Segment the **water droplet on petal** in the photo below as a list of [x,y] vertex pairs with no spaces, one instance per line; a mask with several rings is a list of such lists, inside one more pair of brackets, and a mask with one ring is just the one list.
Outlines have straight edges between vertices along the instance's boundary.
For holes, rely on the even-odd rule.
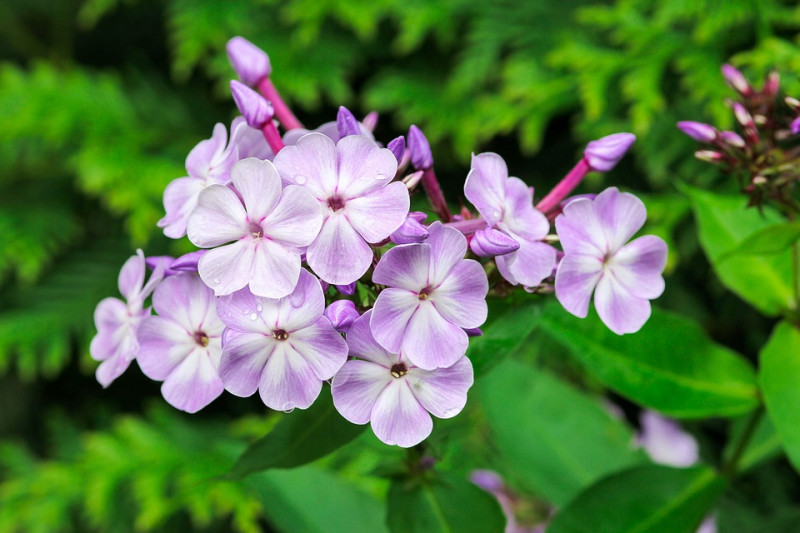
[[381,174],[377,174],[375,177],[376,180],[383,180],[388,178],[388,176]]
[[256,310],[259,314],[260,313],[263,311],[263,306],[260,304],[258,304],[256,308]]
[[221,282],[221,280],[219,278],[215,278],[213,281],[214,284],[220,284]]
[[258,315],[255,313],[251,313],[249,316],[250,320],[256,321],[255,320],[257,319]]
[[493,218],[498,219],[500,218],[502,213],[500,212],[501,211],[496,209],[492,211],[492,214]]
[[308,181],[306,177],[302,175],[296,175],[294,178],[295,183],[298,185],[305,185]]

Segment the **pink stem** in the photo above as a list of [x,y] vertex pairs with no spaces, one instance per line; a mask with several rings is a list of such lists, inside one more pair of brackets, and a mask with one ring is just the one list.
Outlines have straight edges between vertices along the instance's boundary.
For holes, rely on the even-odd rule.
[[286,130],[301,128],[303,127],[302,123],[298,120],[281,97],[276,88],[268,76],[261,79],[258,83],[258,89],[264,97],[272,103],[276,115],[279,121]]
[[279,133],[273,121],[270,119],[262,128],[262,132],[273,153],[276,154],[285,146]]
[[436,177],[432,167],[424,170],[422,178],[422,184],[435,212],[444,223],[450,222],[452,216],[447,205],[445,198]]
[[585,158],[579,161],[570,171],[536,206],[539,211],[546,213],[554,208],[575,189],[591,169]]
[[487,227],[487,223],[485,219],[481,218],[474,219],[469,219],[446,223],[446,225],[458,230],[465,235],[470,235],[483,228]]

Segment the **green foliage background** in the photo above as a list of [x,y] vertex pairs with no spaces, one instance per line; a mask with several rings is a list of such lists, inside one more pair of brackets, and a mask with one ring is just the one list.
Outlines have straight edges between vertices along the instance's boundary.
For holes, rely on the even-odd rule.
[[[377,137],[388,139],[405,132],[409,123],[419,124],[431,140],[446,194],[457,203],[471,152],[498,151],[541,196],[573,165],[586,141],[617,131],[633,131],[639,138],[630,156],[609,177],[590,176],[583,190],[600,190],[603,180],[643,193],[649,210],[649,229],[671,245],[666,294],[656,304],[698,323],[713,340],[753,361],[772,324],[723,287],[700,249],[687,197],[674,184],[684,180],[698,187],[733,192],[733,185],[691,156],[696,146],[674,128],[678,120],[695,119],[730,128],[733,120],[722,101],[733,94],[721,81],[719,66],[728,60],[758,81],[772,68],[781,71],[784,92],[800,96],[800,6],[777,0],[659,0],[492,2],[472,0],[263,0],[255,2],[124,0],[12,0],[0,4],[0,404],[0,531],[261,530],[324,531],[339,513],[335,527],[353,531],[383,528],[387,493],[398,490],[384,474],[404,462],[402,452],[384,447],[367,434],[330,457],[295,471],[271,471],[237,483],[222,477],[249,440],[266,433],[276,421],[257,401],[224,397],[197,417],[176,412],[161,402],[158,388],[132,368],[105,392],[93,379],[94,364],[88,355],[94,305],[105,296],[115,295],[118,268],[137,246],[153,255],[185,251],[187,242],[167,242],[154,223],[162,216],[161,194],[169,181],[184,174],[183,160],[195,143],[210,136],[214,122],[230,123],[234,109],[226,88],[232,73],[223,50],[229,37],[243,35],[269,52],[276,84],[306,125],[331,120],[342,103],[361,116],[372,109],[382,112]],[[533,335],[520,345],[488,337],[471,353],[478,369],[489,369],[498,350],[559,376],[553,394],[580,395],[573,424],[556,435],[566,441],[580,436],[584,419],[619,433],[595,469],[546,489],[553,475],[513,455],[496,457],[482,445],[485,435],[499,431],[483,409],[504,412],[494,401],[482,407],[475,401],[489,385],[478,386],[463,424],[439,422],[432,442],[444,468],[463,477],[471,468],[497,468],[531,501],[563,504],[614,466],[642,463],[624,444],[632,431],[599,415],[597,397],[613,377],[586,374],[552,327],[548,335]],[[718,505],[721,531],[756,531],[768,520],[791,516],[800,485],[780,456],[734,483]],[[736,425],[712,420],[689,423],[710,465],[721,461],[726,436]],[[305,503],[308,488],[336,494],[333,510]],[[563,415],[543,397],[525,399],[558,419]],[[744,414],[753,402],[742,401],[725,413]],[[634,421],[635,404],[615,397]],[[524,480],[527,471],[547,475],[539,483]],[[508,333],[519,338],[527,324],[519,324]],[[532,438],[548,430],[525,426]],[[348,509],[363,522],[348,522]]]

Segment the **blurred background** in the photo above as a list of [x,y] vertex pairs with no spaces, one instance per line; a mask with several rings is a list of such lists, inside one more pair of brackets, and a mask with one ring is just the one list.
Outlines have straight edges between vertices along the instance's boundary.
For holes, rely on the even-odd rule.
[[[542,196],[576,163],[587,140],[626,130],[639,137],[630,155],[609,176],[591,175],[579,192],[596,192],[609,183],[640,193],[649,208],[648,231],[666,239],[670,247],[666,292],[655,305],[697,319],[714,339],[753,359],[773,324],[721,287],[699,247],[689,205],[674,184],[681,181],[712,190],[735,192],[735,184],[692,155],[697,146],[674,127],[677,120],[698,120],[730,129],[733,120],[723,101],[733,94],[720,77],[720,64],[731,61],[758,87],[769,70],[778,69],[785,93],[800,97],[800,10],[792,1],[768,0],[540,0],[529,2],[466,0],[297,0],[246,2],[203,0],[3,0],[0,9],[0,531],[258,530],[291,527],[303,507],[302,490],[340,482],[321,470],[273,479],[257,489],[216,479],[249,439],[265,432],[272,422],[258,398],[236,399],[227,394],[195,417],[174,411],[160,399],[159,384],[147,380],[134,365],[106,391],[97,384],[87,346],[94,334],[93,309],[104,296],[117,296],[116,279],[123,261],[141,246],[147,255],[178,254],[191,248],[187,241],[169,241],[154,224],[163,214],[161,195],[168,182],[185,174],[184,159],[194,144],[209,137],[216,121],[228,125],[236,112],[227,88],[233,74],[223,50],[228,38],[240,34],[269,52],[275,84],[303,122],[310,127],[334,119],[338,105],[347,105],[359,118],[374,109],[381,113],[376,137],[386,142],[417,123],[432,141],[437,170],[448,198],[457,206],[472,152],[495,151]],[[787,463],[779,461],[742,485],[739,512],[755,518],[800,495],[796,477],[780,476]],[[337,476],[361,494],[382,494],[381,480],[363,476],[399,452],[368,440],[356,454],[335,456]],[[720,448],[722,424],[712,421],[688,426],[710,454]]]

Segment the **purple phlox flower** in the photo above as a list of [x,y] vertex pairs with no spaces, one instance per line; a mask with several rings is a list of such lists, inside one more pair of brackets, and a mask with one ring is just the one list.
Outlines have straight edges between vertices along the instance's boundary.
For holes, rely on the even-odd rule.
[[324,311],[324,316],[328,318],[335,329],[341,333],[347,333],[354,321],[360,316],[353,301],[347,300],[338,300],[331,303]]
[[661,238],[654,236],[642,236],[627,244],[628,240],[642,227],[646,218],[646,210],[642,201],[630,193],[621,193],[612,186],[596,196],[595,200],[581,199],[569,203],[555,221],[557,232],[565,254],[558,267],[555,282],[556,297],[568,312],[582,318],[587,315],[589,303],[593,290],[595,306],[602,321],[617,334],[637,332],[651,315],[650,300],[659,297],[664,289],[663,271],[667,257],[667,245]]
[[410,154],[411,161],[413,166],[416,170],[426,170],[432,167],[434,163],[430,145],[424,133],[415,125],[411,125],[408,134],[408,138],[407,149]]
[[273,105],[260,94],[242,83],[235,80],[230,80],[230,86],[231,92],[236,105],[248,125],[252,128],[259,129],[263,128],[265,124],[273,118],[274,114]]
[[161,391],[166,401],[178,409],[191,413],[197,412],[219,396],[224,388],[218,372],[221,353],[221,336],[225,326],[217,315],[215,294],[204,284],[196,273],[184,272],[164,280],[153,292],[153,307],[158,315],[146,317],[139,330],[140,351],[136,359],[144,374],[154,380],[163,381]]
[[792,120],[790,127],[792,134],[796,135],[800,133],[800,116],[799,116]]
[[416,366],[403,354],[397,354],[385,349],[374,339],[370,327],[371,315],[375,312],[371,309],[353,323],[347,335],[350,357],[357,358],[348,360],[335,376],[332,382],[332,394],[335,407],[344,418],[356,424],[370,423],[374,433],[383,443],[405,447],[414,446],[429,436],[433,426],[431,414],[439,418],[452,418],[460,412],[466,403],[468,389],[473,385],[473,371],[471,363],[467,357],[461,355],[450,367],[425,370]]
[[319,394],[323,381],[332,378],[347,359],[347,344],[323,314],[325,302],[319,281],[303,268],[295,289],[291,294],[279,299],[261,298],[244,289],[218,300],[218,315],[227,326],[220,366],[220,375],[227,391],[241,397],[251,396],[258,388],[262,401],[271,409],[287,411],[296,408],[304,409],[310,406]]
[[337,115],[337,127],[340,139],[350,135],[361,135],[361,125],[352,113],[345,106],[340,106]]
[[635,135],[628,133],[616,133],[588,143],[584,151],[584,158],[588,163],[591,169],[600,172],[608,172],[614,168],[632,145],[635,140]]
[[387,144],[387,148],[394,154],[397,160],[399,165],[402,160],[406,150],[405,139],[403,136],[399,136],[391,141]]
[[279,298],[291,293],[297,282],[300,271],[302,249],[313,242],[320,230],[322,217],[318,203],[305,188],[297,186],[282,187],[280,176],[271,162],[251,158],[238,162],[232,169],[232,183],[236,190],[220,185],[212,185],[200,193],[197,206],[190,218],[187,227],[189,240],[198,247],[213,248],[200,258],[198,265],[200,277],[218,296],[229,294],[248,285],[254,294],[272,298]]
[[483,228],[475,232],[470,241],[470,249],[477,255],[481,257],[493,257],[510,253],[515,251],[521,248],[519,242],[511,237],[503,231],[491,228]]
[[139,351],[138,332],[141,323],[151,312],[150,308],[144,308],[144,301],[164,277],[164,261],[159,262],[145,285],[146,262],[143,252],[137,249],[137,254],[129,258],[122,267],[118,280],[119,291],[126,301],[111,297],[103,299],[95,309],[94,317],[97,333],[90,343],[90,353],[92,358],[102,362],[96,370],[97,380],[103,387],[107,387],[126,370]]
[[240,116],[235,118],[231,124],[231,145],[235,146],[238,152],[238,160],[254,157],[262,160],[266,159],[271,160],[274,158],[274,154],[266,140],[261,130],[250,127],[244,117]]
[[518,523],[516,516],[515,509],[518,498],[505,484],[503,480],[497,472],[490,470],[473,470],[470,475],[470,480],[476,485],[496,498],[501,507],[506,518],[506,522],[505,533],[545,533],[545,525],[531,526],[526,526]]
[[388,286],[378,295],[371,317],[372,331],[377,342],[391,353],[401,353],[413,364],[427,370],[448,367],[456,363],[467,350],[468,338],[465,328],[477,328],[486,320],[488,308],[485,300],[488,290],[488,281],[482,266],[477,261],[463,259],[467,249],[466,239],[459,231],[436,222],[429,227],[429,237],[426,243],[399,245],[385,253],[373,272],[373,282]]
[[217,123],[211,138],[198,143],[186,158],[186,168],[188,176],[175,179],[165,189],[163,199],[166,214],[158,223],[158,227],[164,228],[164,234],[168,237],[176,239],[183,237],[186,233],[186,224],[191,213],[197,205],[197,199],[201,191],[212,184],[224,185],[230,181],[230,170],[239,158],[236,146],[232,141],[226,148],[227,132],[223,124]]
[[743,148],[746,144],[743,138],[735,132],[731,131],[721,131],[720,136],[721,140],[726,144],[733,147],[739,148]]
[[397,162],[393,154],[365,136],[351,135],[343,138],[337,143],[320,133],[310,133],[301,138],[295,146],[287,146],[277,154],[274,162],[285,184],[294,184],[305,187],[318,201],[323,210],[323,223],[319,235],[306,251],[307,263],[321,279],[332,284],[345,285],[358,280],[372,264],[373,252],[370,246],[383,241],[402,225],[408,212],[410,202],[408,192],[404,184],[392,181],[396,172]]
[[724,64],[721,69],[725,80],[731,88],[743,95],[748,95],[753,91],[746,79],[741,72],[730,64]]
[[394,232],[390,236],[390,240],[396,244],[406,244],[423,242],[429,235],[428,231],[422,222],[427,218],[427,214],[420,212],[409,212],[403,224]]
[[[283,136],[283,141],[286,146],[296,145],[300,138],[310,133],[320,133],[328,137],[336,143],[341,138],[337,121],[331,121],[323,124],[314,130],[310,130],[303,128],[297,128],[287,131]],[[375,139],[371,129],[366,127],[363,123],[359,123],[360,135],[364,136],[374,141]]]
[[268,55],[258,47],[243,37],[237,36],[229,40],[226,46],[227,55],[234,70],[243,83],[250,86],[254,86],[262,79],[270,75],[271,71],[271,65]]
[[689,434],[682,430],[678,423],[663,417],[654,411],[645,410],[640,413],[641,430],[637,439],[638,443],[655,463],[678,467],[687,467],[699,462],[699,449],[697,441]]
[[517,251],[510,251],[513,247],[509,240],[504,240],[496,233],[482,234],[475,244],[480,252],[503,251],[507,253],[496,257],[497,268],[505,279],[514,285],[535,286],[551,275],[556,256],[555,249],[542,241],[551,229],[546,216],[533,207],[533,190],[517,177],[508,177],[508,169],[503,159],[495,153],[485,153],[473,156],[471,169],[467,177],[464,188],[466,198],[476,207],[490,228],[504,233],[519,244]]
[[682,121],[677,123],[677,127],[684,133],[693,139],[700,142],[710,143],[716,140],[718,135],[716,128],[707,124],[693,121]]

